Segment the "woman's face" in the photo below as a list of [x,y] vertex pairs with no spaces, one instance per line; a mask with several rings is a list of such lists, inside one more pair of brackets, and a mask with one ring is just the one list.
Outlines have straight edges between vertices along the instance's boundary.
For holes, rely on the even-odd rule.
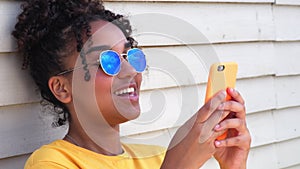
[[[140,112],[139,98],[139,94],[142,77],[140,73],[137,73],[133,67],[122,57],[121,59],[122,63],[120,72],[114,76],[110,76],[104,73],[102,69],[94,64],[89,64],[89,70],[92,78],[88,81],[84,81],[85,70],[74,71],[74,73],[79,72],[73,75],[73,99],[74,109],[76,113],[83,113],[85,118],[88,118],[86,116],[97,108],[98,115],[101,113],[107,123],[112,126],[134,119],[139,116]],[[99,58],[100,53],[105,50],[113,50],[120,54],[127,53],[128,48],[126,48],[127,41],[122,31],[116,26],[111,23],[103,21],[96,21],[91,23],[92,38],[84,44],[84,51],[89,54],[85,55],[87,63],[95,63]],[[76,65],[82,65],[82,60],[79,56]],[[93,119],[85,121],[91,121],[95,119],[95,113],[89,117]],[[133,88],[135,92],[131,92]]]

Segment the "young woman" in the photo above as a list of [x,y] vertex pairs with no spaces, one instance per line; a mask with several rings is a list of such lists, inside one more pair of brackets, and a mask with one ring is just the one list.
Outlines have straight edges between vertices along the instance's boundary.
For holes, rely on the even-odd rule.
[[[101,1],[91,0],[28,0],[23,6],[23,11],[20,15],[13,34],[18,43],[19,49],[24,58],[24,67],[29,66],[31,74],[39,88],[42,96],[49,104],[53,106],[59,118],[56,125],[63,125],[68,121],[69,127],[67,135],[62,139],[44,146],[34,152],[28,160],[25,166],[26,169],[42,168],[132,168],[151,169],[158,168],[183,169],[187,168],[194,169],[201,167],[207,160],[213,156],[217,159],[222,169],[245,169],[251,141],[249,132],[246,126],[244,101],[240,94],[234,89],[228,89],[227,94],[231,95],[234,100],[225,102],[226,91],[220,91],[177,131],[167,150],[157,146],[135,145],[122,144],[120,140],[119,129],[120,124],[138,117],[140,113],[139,95],[142,78],[141,74],[146,68],[145,56],[141,50],[137,48],[135,40],[131,37],[131,27],[129,21],[121,16],[105,9]],[[214,116],[220,116],[224,119],[230,112],[234,112],[237,118],[216,121]],[[219,141],[215,139],[229,129],[229,135],[227,139]],[[216,124],[212,130],[205,130],[206,124]],[[204,135],[206,139],[199,141]]]

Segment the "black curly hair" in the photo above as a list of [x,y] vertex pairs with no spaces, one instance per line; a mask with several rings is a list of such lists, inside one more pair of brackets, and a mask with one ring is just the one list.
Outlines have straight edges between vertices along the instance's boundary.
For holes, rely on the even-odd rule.
[[[105,9],[102,1],[96,0],[28,0],[21,5],[23,11],[18,17],[18,21],[12,34],[16,38],[19,50],[23,55],[23,68],[30,67],[30,72],[41,93],[43,100],[42,102],[54,107],[55,113],[57,113],[57,120],[54,122],[55,126],[60,126],[66,124],[69,116],[69,112],[65,105],[55,98],[48,86],[48,82],[49,78],[66,69],[65,68],[63,63],[64,59],[76,52],[80,52],[83,46],[85,39],[91,38],[91,28],[90,23],[97,20],[102,20],[111,22],[120,28],[132,46],[136,46],[137,44],[135,40],[131,37],[132,30],[129,21],[121,15],[117,14]],[[89,72],[86,70],[85,80],[89,80]],[[85,57],[81,57],[84,64],[85,62]]]

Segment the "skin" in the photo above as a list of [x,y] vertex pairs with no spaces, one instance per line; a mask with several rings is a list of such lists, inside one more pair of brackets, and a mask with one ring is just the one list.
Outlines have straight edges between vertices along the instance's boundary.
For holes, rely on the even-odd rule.
[[[120,141],[119,134],[119,124],[134,119],[139,116],[140,112],[139,100],[128,99],[117,96],[114,92],[132,85],[136,88],[136,94],[138,98],[142,78],[141,74],[136,72],[132,66],[123,58],[121,58],[122,62],[120,74],[112,77],[104,73],[102,69],[92,64],[89,68],[91,76],[91,80],[87,82],[82,79],[85,72],[81,69],[77,69],[73,71],[73,75],[51,77],[49,81],[49,87],[59,101],[65,103],[71,115],[71,119],[68,133],[74,140],[66,137],[65,140],[95,152],[106,155],[116,155],[123,152]],[[86,55],[87,63],[95,63],[100,53],[104,50],[110,49],[115,51],[120,54],[125,53],[128,49],[124,48],[127,41],[121,30],[112,24],[102,21],[91,22],[92,40],[92,46],[84,46],[85,51],[95,47],[104,46],[102,50],[97,50],[90,52]],[[66,63],[67,68],[81,67],[81,58],[78,59],[79,52],[69,57]],[[92,133],[97,125],[97,130],[102,132]],[[101,142],[95,142],[95,140],[101,140]]]
[[[163,169],[170,168],[178,169],[182,168],[197,169],[203,165],[207,160],[214,156],[222,169],[246,169],[246,162],[250,147],[251,139],[249,132],[246,126],[244,101],[240,94],[235,89],[228,89],[227,92],[234,100],[225,102],[225,91],[221,91],[217,94],[209,101],[188,121],[179,129],[172,140],[171,145],[175,143],[175,146],[168,150],[168,153],[162,166]],[[205,141],[199,144],[199,138],[205,133],[210,131],[203,131],[207,123],[213,123],[217,125],[211,130],[214,130],[213,134]],[[229,138],[221,141],[216,141],[216,138],[224,133],[228,128]],[[223,120],[230,112],[234,112],[236,114],[236,118]],[[222,118],[217,121],[212,117],[217,114]],[[188,129],[188,133],[186,136],[185,134]]]
[[215,127],[215,131],[221,131],[225,129],[229,129],[229,138],[225,140],[221,141],[216,141],[214,146],[219,147],[214,155],[218,161],[222,169],[242,169],[246,168],[246,164],[248,153],[250,149],[251,139],[249,131],[247,128],[246,123],[245,103],[239,92],[233,89],[228,89],[227,92],[232,96],[233,100],[225,103],[220,106],[219,105],[219,109],[226,111],[236,112],[236,116],[237,118],[225,120]]
[[[73,140],[66,137],[65,140],[82,147],[101,154],[108,155],[117,155],[123,152],[121,145],[119,133],[119,124],[134,119],[139,116],[140,112],[139,102],[137,97],[130,99],[125,99],[114,94],[114,92],[122,88],[134,85],[137,90],[136,95],[139,95],[140,86],[142,78],[141,74],[137,73],[125,60],[122,64],[120,73],[114,77],[106,75],[103,71],[95,66],[89,66],[92,78],[89,82],[83,82],[84,72],[81,68],[73,72],[73,76],[55,76],[50,78],[49,83],[49,87],[58,100],[65,104],[69,110],[71,115],[71,119],[68,135],[72,136]],[[226,92],[234,99],[231,101],[225,101],[226,91],[221,91],[213,97],[189,120],[177,131],[166,153],[165,159],[161,167],[163,169],[180,169],[184,168],[197,169],[213,156],[217,159],[222,169],[246,169],[246,162],[250,147],[251,139],[246,123],[245,117],[246,115],[244,101],[241,95],[235,89],[230,89]],[[122,32],[115,26],[103,21],[91,22],[93,36],[92,40],[93,42],[92,46],[101,46],[105,45],[119,53],[126,53],[125,45],[127,41]],[[70,57],[66,63],[66,68],[71,68],[81,66],[77,61],[78,52]],[[87,54],[87,59],[88,63],[93,63],[101,51],[95,51]],[[217,137],[223,134],[225,130],[229,130],[229,138],[221,141],[216,141]],[[230,112],[235,112],[236,118],[223,120]],[[199,138],[210,131],[214,131],[203,141],[199,142]],[[212,128],[208,130],[206,124],[212,124]],[[212,118],[216,115],[222,117],[221,119]],[[91,46],[86,46],[83,48],[88,50]],[[96,142],[101,139],[103,142]],[[100,114],[102,118],[98,118]]]

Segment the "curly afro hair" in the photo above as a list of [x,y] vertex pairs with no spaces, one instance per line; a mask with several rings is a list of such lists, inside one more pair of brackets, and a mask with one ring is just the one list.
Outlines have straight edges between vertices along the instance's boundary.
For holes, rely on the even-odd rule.
[[12,34],[16,38],[19,50],[23,55],[23,68],[30,67],[30,72],[41,93],[43,100],[42,102],[54,107],[54,110],[57,115],[57,120],[54,122],[55,126],[60,126],[66,124],[69,116],[69,112],[63,103],[62,103],[55,98],[48,86],[48,82],[49,78],[64,70],[63,59],[69,56],[74,52],[80,52],[84,43],[84,39],[88,39],[91,35],[91,27],[89,23],[93,21],[100,20],[111,22],[120,28],[133,47],[137,44],[131,36],[132,30],[129,21],[121,15],[116,14],[104,8],[102,1],[96,0],[28,0],[21,5],[22,11],[18,17],[18,21]]

